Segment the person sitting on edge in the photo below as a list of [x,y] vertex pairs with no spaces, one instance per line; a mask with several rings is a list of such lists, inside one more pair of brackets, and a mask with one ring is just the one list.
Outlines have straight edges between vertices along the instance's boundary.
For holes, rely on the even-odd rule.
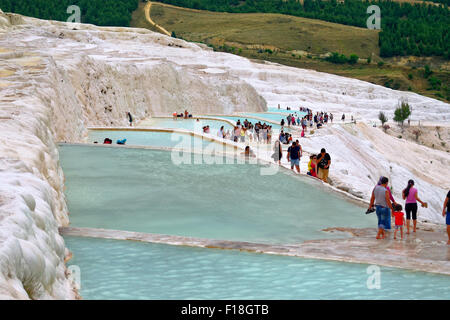
[[310,158],[310,160],[308,164],[308,170],[307,174],[313,177],[317,177],[317,156],[315,155],[311,155]]
[[393,215],[395,218],[395,224],[394,239],[396,239],[396,237],[398,229],[400,229],[401,235],[401,239],[403,239],[403,226],[405,223],[404,213],[402,211],[402,206],[399,204],[395,204],[394,206],[395,212],[394,210]]

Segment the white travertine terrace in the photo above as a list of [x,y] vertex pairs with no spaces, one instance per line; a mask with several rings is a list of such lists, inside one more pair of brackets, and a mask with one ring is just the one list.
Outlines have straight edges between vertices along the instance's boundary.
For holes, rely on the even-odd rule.
[[[63,239],[58,233],[58,226],[68,226],[69,216],[64,194],[64,177],[59,162],[57,141],[83,142],[89,126],[126,126],[128,110],[138,120],[155,115],[166,115],[186,109],[195,114],[224,114],[239,111],[263,111],[278,104],[296,106],[300,103],[315,110],[331,111],[335,113],[349,112],[364,120],[375,120],[380,109],[391,117],[399,99],[406,98],[413,107],[413,120],[448,121],[450,114],[449,104],[412,93],[396,91],[361,81],[268,63],[256,63],[244,58],[224,53],[216,53],[201,46],[142,29],[109,28],[42,20],[4,13],[0,11],[0,299],[74,299],[76,295],[66,275],[64,260],[67,253]],[[389,175],[394,179],[394,191],[397,198],[400,187],[413,177],[431,207],[421,217],[442,224],[439,213],[445,190],[449,185],[448,168],[450,163],[449,154],[387,137],[377,130],[362,123],[350,130],[334,126],[305,141],[305,147],[313,151],[324,146],[332,152],[333,168],[331,175],[336,184],[345,184],[355,192],[361,192],[364,198],[380,174]],[[411,160],[398,159],[410,154]],[[427,161],[431,156],[434,160],[431,166]]]

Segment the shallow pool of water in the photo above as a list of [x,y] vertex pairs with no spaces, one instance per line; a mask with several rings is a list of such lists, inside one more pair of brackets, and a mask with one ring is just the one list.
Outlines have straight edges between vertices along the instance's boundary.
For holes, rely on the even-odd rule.
[[230,152],[234,150],[234,147],[228,145],[224,146],[221,142],[215,142],[209,139],[194,135],[171,132],[139,131],[111,130],[89,130],[88,140],[91,144],[96,141],[101,144],[102,144],[105,138],[110,138],[115,145],[117,140],[127,139],[126,145],[159,147],[168,147],[186,150],[192,149],[199,151],[208,147],[216,147],[219,152]]
[[[136,242],[85,238],[65,237],[66,245],[74,254],[68,265],[75,265],[80,268],[81,294],[84,299],[450,299],[450,277],[446,276],[381,267],[379,289],[368,289],[367,282],[369,276],[366,265],[317,260],[242,252],[231,250],[192,248]],[[375,281],[368,284],[376,285]]]
[[117,148],[103,148],[84,146],[61,146],[60,151],[61,164],[65,174],[66,192],[72,226],[100,228],[189,236],[204,238],[272,243],[296,243],[309,239],[336,237],[339,235],[326,233],[320,230],[330,227],[376,227],[376,216],[364,214],[364,209],[322,189],[319,183],[305,177],[294,176],[285,170],[265,172],[262,166],[247,164],[227,164],[222,157],[207,157],[205,161],[224,161],[226,164],[205,164],[200,155],[185,159],[199,163],[177,165],[180,154],[164,151]]
[[218,130],[223,126],[225,130],[231,130],[233,127],[229,122],[225,121],[205,119],[189,119],[177,119],[177,120],[161,118],[154,118],[146,120],[140,122],[138,126],[165,128],[176,128],[184,129],[197,132],[202,132],[203,126],[209,125],[212,134],[217,134]]

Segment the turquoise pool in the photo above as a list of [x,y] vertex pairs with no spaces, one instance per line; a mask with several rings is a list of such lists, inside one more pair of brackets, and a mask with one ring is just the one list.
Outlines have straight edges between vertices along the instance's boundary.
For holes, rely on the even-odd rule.
[[163,147],[169,147],[183,149],[204,149],[211,146],[213,143],[217,148],[217,150],[225,152],[230,152],[235,149],[231,146],[225,146],[221,143],[216,142],[197,136],[192,136],[188,134],[165,132],[141,131],[107,130],[89,130],[88,141],[92,144],[95,140],[100,144],[102,144],[105,138],[109,138],[113,140],[113,144],[116,144],[116,140],[127,138],[126,145]]
[[[103,148],[84,146],[61,146],[60,159],[66,180],[66,195],[70,212],[71,226],[101,228],[187,236],[212,239],[235,240],[271,243],[296,243],[311,239],[341,237],[345,235],[324,233],[322,229],[330,227],[375,227],[376,216],[364,214],[365,209],[355,205],[333,194],[323,191],[318,183],[304,177],[294,176],[284,170],[272,175],[261,176],[261,166],[248,164],[185,164],[178,166],[171,161],[172,152],[137,149],[115,148]],[[221,161],[223,157],[213,157],[212,160]]]
[[141,121],[138,126],[145,126],[161,128],[171,128],[178,129],[176,128],[184,129],[197,132],[202,132],[203,126],[210,125],[211,133],[215,135],[217,133],[221,126],[224,126],[224,130],[230,130],[234,127],[226,121],[203,119],[196,120],[196,118],[192,119],[177,119],[177,120],[162,118],[152,118],[152,119]]
[[380,289],[368,289],[366,284],[369,276],[366,271],[368,266],[363,264],[355,264],[251,253],[228,250],[193,248],[125,241],[69,237],[65,237],[66,246],[73,252],[73,258],[67,265],[76,265],[80,268],[81,284],[81,294],[84,299],[450,299],[450,277],[446,276],[381,267],[380,280]]

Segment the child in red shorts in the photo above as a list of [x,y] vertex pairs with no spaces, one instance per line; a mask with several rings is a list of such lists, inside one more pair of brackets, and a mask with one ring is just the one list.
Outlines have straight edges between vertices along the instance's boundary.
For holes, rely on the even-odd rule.
[[404,213],[402,211],[402,205],[398,204],[397,203],[394,207],[395,211],[394,210],[393,215],[395,218],[395,224],[394,239],[396,239],[396,235],[399,228],[400,229],[401,235],[401,239],[403,239],[403,226],[405,223]]

